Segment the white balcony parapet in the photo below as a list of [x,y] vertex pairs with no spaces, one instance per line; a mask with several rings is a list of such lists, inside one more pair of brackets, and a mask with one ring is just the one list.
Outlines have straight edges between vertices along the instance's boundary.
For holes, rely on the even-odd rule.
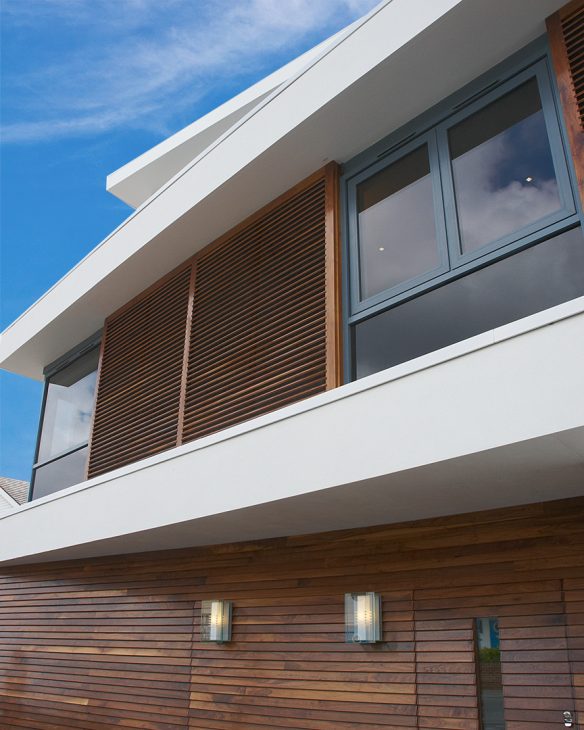
[[584,495],[584,301],[582,297],[320,395],[101,476],[23,506],[0,518],[0,561],[30,561],[82,557],[245,540],[402,521]]

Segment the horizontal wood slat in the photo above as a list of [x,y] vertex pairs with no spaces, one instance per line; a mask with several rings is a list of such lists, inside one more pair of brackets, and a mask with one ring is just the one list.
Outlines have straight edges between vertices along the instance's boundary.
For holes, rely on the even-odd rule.
[[[0,728],[93,730],[100,728],[263,730],[395,730],[410,728],[437,730],[479,730],[473,628],[475,617],[499,617],[507,730],[544,730],[561,725],[561,711],[577,707],[583,712],[584,568],[584,497],[572,500],[395,525],[213,547],[47,564],[0,568]],[[383,642],[372,647],[344,643],[344,592],[376,589],[383,597]],[[233,641],[222,646],[199,642],[200,602],[211,597],[233,600]]]
[[190,259],[183,266],[112,315],[106,322],[100,365],[88,471],[91,477],[276,409],[340,384],[340,270],[338,232],[338,170],[334,162],[297,186]]
[[584,0],[573,0],[547,19],[548,36],[567,130],[582,204],[584,207]]
[[[322,178],[223,242],[198,257],[191,330],[191,343],[186,387],[183,429],[183,441],[189,441],[326,389],[326,307],[325,284],[326,245],[325,195],[326,181]],[[302,306],[309,300],[309,308]]]
[[91,438],[88,476],[92,477],[174,446],[177,442],[179,409],[183,371],[184,347],[191,278],[191,266],[183,269],[107,320],[103,339],[95,411]]

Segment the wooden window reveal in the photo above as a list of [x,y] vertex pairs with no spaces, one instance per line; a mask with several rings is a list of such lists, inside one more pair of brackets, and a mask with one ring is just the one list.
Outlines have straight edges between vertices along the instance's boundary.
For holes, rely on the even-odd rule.
[[334,162],[274,201],[117,312],[106,320],[88,471],[89,478],[308,397],[341,384],[340,311],[340,263],[338,233],[338,169]]
[[565,6],[547,20],[547,26],[550,45],[562,105],[576,172],[581,201],[584,206],[584,0],[575,0]]

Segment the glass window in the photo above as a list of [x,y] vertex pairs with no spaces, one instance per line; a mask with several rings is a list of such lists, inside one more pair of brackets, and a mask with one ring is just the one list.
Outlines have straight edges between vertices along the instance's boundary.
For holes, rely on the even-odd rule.
[[439,105],[433,119],[427,113],[373,148],[368,162],[362,155],[345,164],[347,193],[347,229],[348,233],[351,364],[353,377],[363,377],[580,296],[584,296],[584,245],[573,180],[570,174],[546,51],[542,47],[508,72],[501,66],[481,78],[465,96],[458,94]]
[[46,392],[37,458],[33,474],[33,498],[40,497],[84,480],[87,455],[87,448],[94,402],[99,354],[99,347],[96,346],[48,378]]
[[34,498],[36,499],[81,482],[85,480],[85,474],[89,447],[85,446],[45,465],[36,468],[34,479]]
[[357,324],[354,329],[354,348],[355,376],[359,378],[384,369],[572,299],[584,295],[584,235],[578,226],[549,240],[491,264]]
[[44,461],[88,441],[96,383],[99,349],[95,348],[52,376],[48,382],[38,459],[38,461]]
[[476,623],[477,663],[477,675],[480,698],[481,722],[481,730],[505,730],[504,705],[499,636],[498,618],[477,618]]
[[448,135],[462,253],[470,252],[517,232],[555,212],[562,208],[537,80],[533,78],[450,128]]
[[428,149],[427,145],[423,145],[377,173],[357,186],[358,231],[361,281],[361,297],[365,299],[437,268],[440,264],[435,224],[432,182]]

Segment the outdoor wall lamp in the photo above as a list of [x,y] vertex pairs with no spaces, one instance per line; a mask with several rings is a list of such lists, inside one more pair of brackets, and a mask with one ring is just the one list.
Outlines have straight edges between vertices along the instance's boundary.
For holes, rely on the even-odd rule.
[[380,594],[372,592],[345,594],[345,620],[346,642],[351,643],[373,643],[381,641],[381,633],[382,607]]
[[200,631],[201,641],[223,643],[231,640],[231,632],[232,602],[227,600],[203,600],[201,606],[201,622]]

